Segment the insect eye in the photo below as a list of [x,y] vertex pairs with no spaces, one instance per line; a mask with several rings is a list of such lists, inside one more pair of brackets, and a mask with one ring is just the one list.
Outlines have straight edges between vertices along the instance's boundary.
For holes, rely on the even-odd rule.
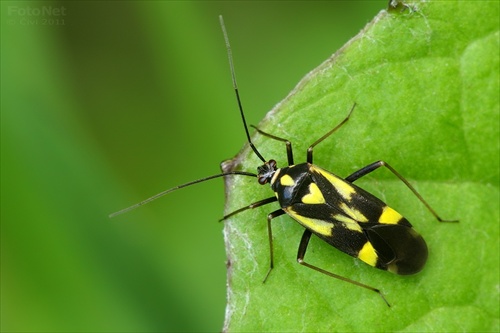
[[268,182],[268,178],[265,176],[259,176],[258,179],[259,184],[264,185]]

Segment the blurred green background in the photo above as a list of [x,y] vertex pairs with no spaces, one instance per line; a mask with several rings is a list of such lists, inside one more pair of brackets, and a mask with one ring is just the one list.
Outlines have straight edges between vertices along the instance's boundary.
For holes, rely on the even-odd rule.
[[280,2],[209,2],[111,1],[33,2],[1,1],[1,327],[2,332],[75,331],[220,331],[223,322],[225,303],[225,256],[221,225],[216,222],[222,216],[224,197],[222,180],[217,180],[179,191],[127,214],[111,219],[108,214],[135,203],[169,187],[219,172],[219,163],[235,155],[245,143],[231,82],[225,48],[218,20],[218,14],[224,15],[232,47],[241,94],[249,122],[255,124],[294,87],[303,76],[327,58],[359,31],[378,12],[387,6],[385,1]]

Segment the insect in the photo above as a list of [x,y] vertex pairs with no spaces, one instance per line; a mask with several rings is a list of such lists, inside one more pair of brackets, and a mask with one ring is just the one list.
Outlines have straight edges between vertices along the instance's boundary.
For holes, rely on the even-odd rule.
[[354,104],[346,117],[336,126],[314,142],[308,149],[305,163],[294,164],[291,141],[272,135],[252,126],[260,134],[271,139],[285,142],[288,166],[279,168],[275,160],[266,160],[252,142],[240,99],[229,41],[222,16],[220,22],[226,44],[233,86],[248,144],[256,155],[264,163],[257,168],[257,173],[236,170],[206,177],[168,189],[132,206],[109,215],[112,217],[129,211],[176,190],[212,179],[234,175],[255,177],[261,185],[269,184],[275,195],[241,208],[225,216],[220,220],[224,220],[247,210],[278,202],[280,208],[270,213],[267,218],[270,255],[270,266],[264,280],[266,280],[274,266],[273,239],[271,222],[276,217],[287,214],[305,228],[299,245],[297,257],[298,263],[331,277],[342,280],[375,292],[390,306],[380,290],[323,269],[308,263],[304,259],[310,239],[313,234],[339,250],[366,263],[371,266],[400,275],[408,275],[418,273],[425,265],[428,255],[427,245],[421,235],[417,233],[407,219],[373,195],[354,184],[355,181],[381,167],[385,167],[404,183],[434,216],[439,222],[459,222],[455,220],[443,220],[407,180],[391,166],[383,161],[374,162],[343,179],[313,164],[313,149],[344,125],[349,119],[356,105]]

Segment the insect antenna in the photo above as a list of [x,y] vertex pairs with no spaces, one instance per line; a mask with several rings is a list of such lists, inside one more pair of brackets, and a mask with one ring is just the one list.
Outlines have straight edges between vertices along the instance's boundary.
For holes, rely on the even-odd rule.
[[[257,174],[243,171],[232,171],[210,176],[193,181],[168,189],[138,203],[113,213],[108,216],[111,218],[126,213],[161,197],[176,190],[212,179],[232,175],[242,175],[246,176],[257,177]],[[229,62],[233,85],[235,92],[237,101],[248,142],[255,154],[265,163],[266,161],[254,145],[251,140],[243,110],[236,80],[231,49],[226,29],[224,23],[222,15],[219,17],[222,30],[224,37],[228,55]]]
[[120,215],[135,209],[150,202],[155,200],[169,193],[179,189],[199,183],[209,180],[230,175],[242,175],[246,176],[257,177],[257,175],[253,173],[242,171],[233,171],[229,172],[218,174],[206,177],[193,181],[180,185],[174,187],[161,192],[153,196],[131,206],[118,211],[113,213],[108,216],[111,218]]
[[242,105],[237,84],[234,67],[231,48],[230,45],[229,40],[222,15],[220,15],[219,18],[221,27],[224,37],[228,56],[231,75],[234,89],[240,113],[249,145],[262,162],[266,162],[265,158],[263,157],[254,145],[251,140]]

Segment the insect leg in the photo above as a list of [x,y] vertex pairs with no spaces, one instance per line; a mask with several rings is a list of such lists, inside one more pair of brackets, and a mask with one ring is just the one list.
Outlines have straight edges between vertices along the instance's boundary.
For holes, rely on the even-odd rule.
[[297,259],[298,263],[302,265],[317,271],[331,277],[353,284],[375,292],[380,295],[386,304],[390,307],[390,305],[380,290],[361,283],[341,276],[328,271],[322,269],[318,267],[305,262],[304,259],[309,242],[312,232],[306,229],[304,232],[300,242],[298,250]]
[[258,207],[277,201],[277,198],[274,196],[253,203],[245,207],[236,210],[221,218],[219,221],[220,222],[229,218],[230,217],[249,209],[252,209]]
[[336,126],[320,138],[317,140],[308,148],[307,153],[307,162],[312,164],[313,162],[313,148],[318,144],[324,140],[337,130],[348,121],[356,105],[356,103],[354,103],[346,118],[343,120]]
[[275,136],[271,134],[265,132],[253,125],[250,126],[254,128],[259,132],[259,133],[272,139],[280,141],[285,142],[286,146],[287,155],[288,163],[289,166],[294,164],[293,154],[291,142],[289,140]]
[[438,221],[443,222],[458,222],[458,220],[446,220],[441,218],[436,212],[408,181],[403,176],[387,163],[381,160],[368,165],[345,178],[346,181],[352,182],[372,172],[380,167],[384,166],[403,182],[414,194],[424,205],[435,217]]
[[270,251],[270,267],[263,281],[263,283],[265,283],[274,266],[273,244],[273,238],[272,233],[271,220],[277,217],[286,214],[284,213],[286,212],[281,209],[280,209],[268,214],[267,219],[268,232]]

